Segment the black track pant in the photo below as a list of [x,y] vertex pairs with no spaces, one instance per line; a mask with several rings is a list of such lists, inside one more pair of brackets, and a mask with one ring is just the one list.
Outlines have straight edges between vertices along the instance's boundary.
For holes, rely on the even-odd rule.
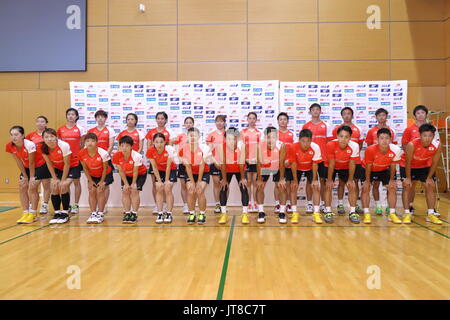
[[[249,200],[249,195],[247,187],[243,186],[239,184],[239,188],[241,193],[241,201],[243,206],[248,206]],[[223,188],[220,191],[220,204],[221,206],[225,206],[227,205],[228,195],[227,197],[228,190],[228,186]],[[229,185],[231,181],[233,176],[236,176],[237,182],[239,183],[241,179],[241,175],[239,172],[235,173],[230,173],[226,172],[226,178]]]

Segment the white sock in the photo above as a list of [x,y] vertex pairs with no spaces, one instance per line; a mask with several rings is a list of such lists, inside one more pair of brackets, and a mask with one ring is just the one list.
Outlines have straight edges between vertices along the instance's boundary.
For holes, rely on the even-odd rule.
[[222,214],[226,213],[226,206],[221,206],[221,212]]
[[220,202],[216,202],[216,206],[220,205]]
[[199,211],[201,212],[199,213],[204,215],[205,213],[205,211]]
[[287,200],[286,203],[286,205],[291,205],[291,201],[289,200]]
[[291,208],[292,211],[295,212],[297,211],[297,206],[296,205],[292,205]]
[[343,199],[338,199],[338,205],[343,205],[344,204]]
[[410,214],[410,210],[408,209],[404,209],[404,214]]
[[264,212],[264,205],[262,204],[260,205],[258,205],[258,211],[260,212]]
[[434,209],[428,209],[428,215],[434,214],[435,213]]
[[307,201],[307,205],[313,205],[313,202],[309,200]]
[[248,206],[243,206],[243,213],[248,213]]
[[326,212],[331,212],[331,207],[326,207],[326,211],[325,209]]
[[370,213],[369,208],[364,208],[364,213]]
[[102,212],[98,212],[99,215],[103,216],[105,214]]
[[29,213],[31,213],[35,214],[36,212],[36,210],[31,209],[30,208]]
[[276,200],[275,203],[275,205],[280,205],[280,204],[279,200]]
[[355,207],[350,207],[350,213],[354,213],[356,211]]
[[374,203],[375,201],[375,205],[376,207],[380,205],[379,202],[380,201],[375,200]]
[[90,215],[97,213],[94,211],[90,213],[92,214]]
[[320,206],[325,206],[324,201],[320,201]]
[[320,212],[320,206],[314,206],[314,212],[316,213]]
[[191,211],[190,210],[190,214],[195,214],[195,210]]
[[393,213],[395,214],[395,208],[390,208],[390,214],[394,214]]
[[409,205],[411,207],[413,207],[413,202],[410,202]]
[[285,213],[286,206],[284,205],[280,205],[280,211],[281,213]]

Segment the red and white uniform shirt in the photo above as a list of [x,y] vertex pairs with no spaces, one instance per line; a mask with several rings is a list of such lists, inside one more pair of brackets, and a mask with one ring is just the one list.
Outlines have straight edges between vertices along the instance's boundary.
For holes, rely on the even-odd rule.
[[313,163],[319,163],[323,161],[320,148],[316,143],[312,142],[309,148],[305,152],[301,147],[301,142],[297,142],[292,144],[287,155],[288,162],[296,162],[297,166],[297,171],[308,171],[312,170]]
[[256,164],[257,154],[258,145],[260,142],[262,138],[262,132],[255,128],[254,129],[246,128],[241,131],[241,138],[245,145],[246,153],[246,160],[250,164]]
[[264,175],[268,175],[267,170],[274,171],[278,171],[280,167],[280,155],[283,144],[281,141],[277,140],[273,146],[269,147],[267,140],[262,140],[259,144],[261,166],[263,170],[262,173]]
[[31,141],[27,139],[23,139],[23,147],[19,148],[11,142],[7,142],[5,151],[9,153],[14,154],[20,159],[22,163],[25,168],[29,168],[29,154],[34,153],[35,153],[35,158],[34,160],[35,164],[35,168],[42,166],[45,162],[46,161],[42,158],[42,154],[39,155],[36,151],[36,145]]
[[[380,128],[377,126],[373,126],[367,133],[367,135],[365,141],[368,146],[379,143],[377,141],[377,133]],[[387,127],[391,132],[392,139],[392,143],[395,144],[397,144],[396,140],[396,136],[395,132],[391,127]]]
[[[84,162],[88,169],[89,175],[92,177],[96,177],[98,178],[102,176],[103,170],[103,163],[109,161],[110,157],[108,153],[105,149],[98,147],[96,153],[91,157],[88,152],[87,147],[81,150],[78,155],[79,160]],[[108,174],[113,170],[108,164],[106,173]]]
[[146,156],[149,159],[154,159],[157,165],[158,171],[166,171],[168,160],[171,159],[172,161],[171,166],[171,170],[173,170],[177,168],[175,163],[174,160],[174,148],[170,146],[165,146],[165,147],[162,153],[158,153],[158,151],[156,147],[155,146],[151,146],[151,147],[147,149]]
[[81,148],[80,146],[81,142],[81,137],[86,134],[86,130],[82,127],[76,125],[70,128],[69,129],[66,125],[61,127],[57,130],[57,134],[58,138],[65,142],[69,144],[72,152],[71,157],[71,166],[76,163],[77,166],[79,164],[78,159],[78,154]]
[[206,136],[205,142],[209,144],[211,149],[212,149],[212,154],[219,164],[221,162],[219,158],[219,150],[223,149],[226,142],[224,134],[225,134],[225,131],[220,132],[219,130],[215,129]]
[[[411,168],[424,168],[431,167],[433,157],[439,148],[440,142],[434,141],[427,147],[424,147],[421,142],[420,138],[412,140],[414,147],[414,151],[413,156],[411,162]],[[403,153],[401,159],[400,166],[406,167],[406,153]]]
[[402,152],[401,148],[393,144],[389,144],[389,148],[387,152],[383,154],[380,149],[379,145],[375,144],[370,146],[366,148],[362,164],[365,169],[368,164],[372,165],[371,171],[375,172],[384,171],[390,168],[390,164],[400,162]]
[[335,169],[348,169],[350,160],[354,160],[356,162],[359,158],[359,145],[356,143],[350,140],[348,145],[342,150],[339,144],[339,142],[337,139],[331,141],[327,143],[326,148],[327,155],[327,159],[324,165],[328,167],[328,160],[335,159]]
[[239,173],[240,171],[240,165],[244,165],[244,169],[245,167],[245,155],[243,155],[243,151],[244,145],[242,141],[238,141],[237,146],[233,149],[231,149],[227,146],[225,146],[225,160],[226,172],[233,173]]
[[[292,131],[288,130],[284,132],[283,132],[280,130],[278,130],[278,140],[285,144],[286,146],[286,154],[289,150],[289,149],[294,142],[294,134]],[[290,168],[290,165],[287,165],[286,168]]]
[[140,141],[144,139],[145,137],[143,133],[140,130],[136,129],[130,132],[126,129],[125,129],[117,135],[116,140],[119,141],[121,137],[126,136],[130,136],[133,140],[133,144],[132,148],[134,151],[138,151],[139,149]]
[[105,150],[108,150],[110,146],[110,139],[116,137],[117,135],[114,130],[113,128],[107,126],[100,130],[99,131],[98,127],[91,128],[88,132],[89,133],[95,133],[98,139],[98,143],[97,146]]
[[327,143],[331,138],[332,140],[332,127],[328,124],[326,122],[322,121],[316,124],[314,124],[311,120],[303,125],[302,129],[307,129],[311,130],[313,135],[312,138],[312,142],[316,143],[320,147],[323,160],[326,160],[326,147]]
[[193,174],[199,174],[200,162],[205,161],[204,172],[209,172],[209,167],[207,164],[211,155],[211,149],[206,145],[202,144],[198,144],[194,151],[191,150],[191,144],[186,144],[178,150],[178,155],[182,164],[186,164],[186,162],[191,165]]
[[[418,138],[420,137],[419,128],[415,123],[409,127],[406,128],[403,133],[401,143],[403,145],[405,145],[413,140]],[[438,131],[436,129],[435,135],[433,141],[439,142],[440,140]]]
[[117,165],[122,169],[126,176],[133,177],[133,173],[134,167],[139,167],[138,171],[138,175],[146,174],[146,167],[143,163],[143,158],[141,154],[134,150],[132,150],[130,155],[128,159],[125,159],[124,155],[121,151],[117,152],[113,155],[112,160],[113,164]]
[[[350,127],[352,130],[351,140],[359,144],[363,143],[365,141],[365,137],[359,126],[356,125],[352,123],[352,124]],[[337,139],[337,131],[340,127],[344,125],[345,124],[336,125],[332,132],[332,135],[333,139]],[[356,164],[361,164],[361,159],[359,158],[356,162]]]
[[169,144],[171,135],[172,137],[174,136],[172,132],[165,128],[161,131],[157,131],[159,130],[156,128],[151,128],[147,133],[145,137],[146,139],[152,141],[153,143],[153,138],[156,133],[161,133],[164,135],[166,144]]
[[[72,152],[69,144],[59,139],[58,140],[57,145],[53,150],[49,150],[49,154],[48,156],[54,168],[62,171],[64,168],[64,157],[72,154]],[[75,162],[73,157],[71,157],[70,160],[70,169],[79,165],[79,163],[78,159],[77,158]]]

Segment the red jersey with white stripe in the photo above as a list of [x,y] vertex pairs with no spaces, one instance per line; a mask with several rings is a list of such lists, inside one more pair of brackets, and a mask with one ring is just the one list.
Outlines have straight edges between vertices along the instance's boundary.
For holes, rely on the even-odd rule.
[[113,155],[112,160],[113,164],[117,165],[122,169],[126,176],[133,177],[133,173],[134,167],[139,167],[138,171],[138,175],[146,174],[147,169],[143,162],[143,156],[134,150],[132,150],[130,156],[126,160],[124,155],[121,151],[117,152]]
[[280,130],[278,130],[278,140],[286,144],[290,144],[294,143],[294,134],[292,131],[288,130],[284,132]]
[[241,137],[243,142],[244,142],[246,150],[246,159],[249,163],[250,164],[256,164],[257,152],[258,147],[257,147],[261,139],[262,135],[261,131],[255,128],[251,129],[252,128],[246,128],[241,131]]
[[[367,135],[365,141],[369,147],[369,145],[377,144],[377,133],[380,128],[381,127],[375,126],[374,125],[367,133]],[[397,145],[395,131],[391,128],[390,127],[386,127],[391,131],[392,141],[392,143]]]
[[339,142],[337,139],[331,141],[327,143],[326,148],[327,155],[327,159],[324,165],[328,167],[328,160],[335,159],[335,169],[348,169],[350,160],[354,160],[356,162],[359,158],[359,145],[353,141],[350,140],[348,145],[342,150],[339,144]]
[[225,131],[220,131],[216,129],[215,129],[206,136],[205,142],[209,144],[212,149],[212,154],[219,163],[220,163],[219,155],[218,150],[222,147],[222,151],[226,142],[224,137]]
[[262,140],[259,144],[261,167],[266,170],[274,171],[278,171],[280,167],[280,155],[283,144],[282,142],[278,140],[270,147],[267,140]]
[[167,145],[170,141],[171,132],[165,128],[161,131],[158,130],[158,128],[153,128],[149,130],[146,135],[145,138],[152,141],[153,143],[153,138],[156,133],[161,133],[163,134],[165,138],[166,143]]
[[[420,138],[419,127],[415,123],[409,127],[406,128],[403,133],[401,143],[403,145],[405,145],[415,139]],[[439,134],[437,130],[436,129],[435,135],[433,139],[433,141],[439,142]]]
[[[64,168],[64,157],[72,154],[72,152],[69,144],[59,139],[58,140],[57,145],[53,150],[49,150],[49,154],[48,156],[54,168],[58,169],[62,171]],[[74,157],[70,157],[70,168],[78,166],[79,162],[77,158],[74,162]]]
[[89,129],[88,133],[93,133],[97,136],[98,140],[98,142],[97,146],[105,150],[108,150],[110,146],[110,139],[116,137],[116,134],[113,128],[107,126],[100,129],[96,127]]
[[[357,143],[358,144],[363,143],[365,139],[363,134],[360,128],[356,125],[352,123],[350,127],[352,130],[351,140]],[[337,131],[340,127],[344,125],[345,124],[343,124],[335,126],[332,132],[332,135],[333,139],[337,139]],[[358,160],[356,160],[356,164],[361,164],[361,160],[359,156]]]
[[[439,148],[440,142],[434,141],[428,146],[424,147],[421,142],[420,138],[410,141],[414,144],[414,149],[413,156],[411,162],[411,168],[424,168],[431,167],[432,163],[432,158]],[[400,166],[405,167],[406,165],[406,153],[403,153],[401,159]]]
[[366,148],[362,165],[365,169],[368,164],[372,165],[371,171],[375,172],[384,171],[390,168],[390,164],[400,162],[402,152],[401,148],[393,144],[389,144],[388,152],[382,153],[380,148],[378,144],[370,146]]
[[323,160],[326,160],[327,153],[326,152],[326,146],[329,139],[332,139],[332,129],[330,125],[323,121],[320,122],[315,124],[311,120],[303,125],[302,129],[310,129],[313,135],[312,138],[312,142],[316,143],[320,147]]
[[[103,163],[109,161],[110,157],[107,151],[99,147],[98,146],[96,153],[91,157],[88,152],[87,147],[79,151],[78,157],[80,161],[84,162],[88,169],[89,175],[92,177],[96,177],[98,178],[102,176],[103,170]],[[107,165],[107,174],[111,172],[112,170],[111,166]]]
[[147,149],[146,156],[149,159],[154,159],[157,165],[158,171],[166,171],[167,165],[169,158],[172,159],[171,168],[172,169],[177,169],[176,164],[174,161],[174,149],[170,146],[165,146],[164,150],[160,153],[158,151],[156,147],[155,146],[151,146],[151,147]]
[[319,163],[323,161],[320,148],[316,143],[312,142],[309,148],[305,152],[301,147],[301,142],[296,142],[290,146],[287,156],[287,160],[290,162],[297,162],[297,171],[307,171],[312,170],[313,163]]
[[29,168],[29,154],[34,153],[35,153],[35,168],[39,167],[45,163],[45,161],[42,157],[42,154],[39,155],[36,151],[36,145],[31,141],[27,139],[23,139],[23,144],[21,148],[19,148],[11,142],[7,142],[5,151],[9,153],[14,154],[20,159],[22,163],[25,168]]
[[121,137],[126,136],[130,136],[133,140],[133,144],[132,148],[134,151],[138,151],[139,149],[139,145],[141,140],[143,140],[145,136],[144,135],[140,130],[136,129],[130,132],[126,129],[125,129],[117,135],[116,140],[119,141]]
[[240,171],[240,165],[243,164],[245,169],[245,155],[243,154],[243,150],[244,144],[240,141],[239,141],[234,149],[230,149],[227,145],[225,148],[225,160],[226,172],[233,173],[239,173]]
[[35,132],[29,133],[26,137],[26,139],[31,141],[36,144],[36,147],[39,143],[43,142],[43,138],[41,133],[40,135],[37,131],[33,131]]
[[204,168],[204,172],[209,172],[209,167],[207,164],[208,158],[212,155],[209,147],[205,145],[198,144],[196,148],[193,152],[190,144],[186,144],[180,148],[178,154],[181,159],[180,159],[183,164],[186,162],[191,165],[192,170],[193,174],[198,174],[200,166],[202,159],[205,163]]
[[81,137],[87,133],[84,128],[77,125],[73,126],[74,127],[69,128],[65,125],[57,129],[57,134],[58,138],[65,142],[69,144],[72,152],[71,157],[71,165],[73,163],[77,165],[79,164],[78,159],[78,154],[81,148],[80,146],[81,142]]

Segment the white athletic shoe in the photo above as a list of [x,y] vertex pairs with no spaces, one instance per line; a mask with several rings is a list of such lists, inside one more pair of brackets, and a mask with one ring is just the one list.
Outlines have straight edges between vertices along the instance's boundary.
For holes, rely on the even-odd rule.
[[47,214],[48,212],[48,203],[42,203],[40,210],[40,214]]
[[314,209],[313,205],[311,204],[307,204],[306,209],[306,213],[313,213]]
[[164,222],[164,214],[162,213],[158,213],[157,217],[155,222],[158,224],[160,224]]
[[70,217],[68,213],[63,211],[62,212],[61,210],[60,217],[57,222],[59,224],[63,224],[69,221],[70,219]]
[[97,214],[96,212],[92,212],[90,216],[87,221],[88,224],[96,224],[98,223]]
[[320,205],[320,211],[321,213],[325,213],[326,209],[324,205]]
[[59,220],[61,215],[60,211],[56,211],[53,217],[49,222],[49,224],[57,224]]
[[164,220],[164,223],[172,223],[173,219],[172,213],[171,212],[167,212],[169,213],[166,213]]
[[104,213],[101,213],[97,212],[97,223],[102,223],[104,220]]
[[75,204],[71,206],[70,211],[71,214],[78,214],[79,212],[79,205]]

